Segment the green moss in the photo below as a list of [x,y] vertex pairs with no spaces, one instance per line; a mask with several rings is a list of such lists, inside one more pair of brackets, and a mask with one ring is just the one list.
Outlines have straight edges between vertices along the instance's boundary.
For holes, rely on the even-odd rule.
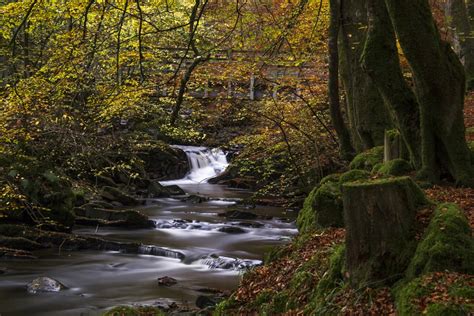
[[321,296],[328,291],[338,286],[343,280],[343,271],[345,263],[345,245],[343,244],[335,247],[334,251],[330,258],[329,268],[328,270],[318,284],[316,289],[317,295]]
[[394,177],[388,178],[372,179],[368,181],[362,182],[353,182],[347,183],[344,185],[357,186],[375,186],[373,185],[382,186],[387,185],[392,186],[396,183],[404,188],[413,204],[415,208],[416,208],[428,205],[433,203],[427,199],[424,193],[420,188],[411,178],[406,176],[400,177]]
[[136,307],[126,306],[120,306],[112,309],[104,314],[104,316],[164,316],[165,314],[159,309],[155,307],[147,306]]
[[407,270],[406,274],[408,279],[430,272],[446,270],[470,274],[474,274],[474,241],[471,235],[471,229],[466,218],[457,205],[446,203],[438,206],[422,240],[417,247],[416,252]]
[[312,206],[315,204],[316,197],[316,193],[320,186],[316,186],[310,193],[305,200],[303,206],[298,215],[296,223],[300,233],[304,233],[310,231],[316,227],[316,213]]
[[320,183],[319,184],[321,185],[330,182],[339,182],[341,175],[342,174],[334,173],[336,174],[331,174],[321,179]]
[[372,175],[373,174],[379,173],[380,169],[384,166],[384,163],[380,162],[382,163],[379,163],[375,164],[371,171]]
[[383,146],[378,146],[372,148],[369,150],[359,154],[355,157],[349,165],[350,169],[359,169],[364,170],[371,171],[376,164],[382,162],[384,154],[384,150]]
[[437,303],[435,304],[430,304],[427,309],[426,311],[426,315],[431,316],[468,316],[472,310],[473,309],[462,305],[449,304]]
[[303,208],[300,212],[297,219],[297,226],[301,234],[307,232],[319,227],[339,227],[343,226],[343,218],[342,197],[339,185],[337,182],[328,181],[323,184],[313,189],[304,202]]
[[[472,280],[467,280],[460,275],[458,279],[452,284],[448,284],[447,280],[442,276],[438,278],[432,274],[427,275],[412,280],[412,281],[401,286],[395,290],[395,295],[397,311],[398,315],[402,316],[423,315],[439,316],[452,315],[470,315],[470,311],[474,309],[474,304],[465,302],[474,299],[472,287]],[[443,295],[444,302],[428,301],[426,306],[418,304],[424,297],[428,297],[440,294],[435,294],[437,289],[449,286],[449,293]],[[422,311],[420,307],[426,309]]]
[[331,297],[337,293],[343,288],[344,281],[345,251],[345,244],[335,246],[329,260],[329,267],[317,285],[308,304],[305,309],[305,314],[310,315],[323,315],[330,314]]
[[340,184],[345,184],[343,183],[350,182],[360,180],[366,180],[370,177],[370,173],[369,172],[364,170],[355,169],[347,172],[341,175],[339,181]]
[[385,163],[378,168],[377,173],[379,173],[385,175],[400,176],[408,173],[413,170],[413,169],[410,164],[410,163],[403,159],[395,159]]
[[212,314],[214,316],[224,316],[229,314],[229,311],[238,307],[238,302],[236,302],[232,295],[231,297],[227,298],[229,299],[224,300],[217,305],[216,306]]

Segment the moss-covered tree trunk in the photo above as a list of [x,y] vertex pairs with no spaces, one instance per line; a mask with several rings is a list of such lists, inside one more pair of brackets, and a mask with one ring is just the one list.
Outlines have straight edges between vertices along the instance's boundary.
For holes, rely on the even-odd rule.
[[469,88],[473,88],[474,72],[474,39],[471,34],[471,24],[465,0],[448,0],[446,4],[446,10],[447,20],[451,28],[452,28],[456,51],[463,62],[466,74],[467,81],[467,85]]
[[442,41],[432,16],[428,0],[385,0],[389,14],[400,43],[413,72],[415,81],[415,90],[420,106],[422,149],[422,170],[421,175],[435,181],[444,172],[448,172],[459,184],[474,185],[474,173],[471,165],[470,152],[465,139],[465,130],[463,118],[465,83],[465,78],[463,66],[449,44]]
[[340,4],[341,0],[330,0],[330,20],[328,46],[329,54],[329,80],[328,85],[331,120],[339,140],[339,149],[342,158],[349,160],[353,158],[354,154],[354,150],[351,143],[351,138],[343,117],[340,106],[339,83],[339,66],[338,43],[338,37],[340,26]]
[[414,241],[416,209],[426,202],[423,194],[410,178],[404,177],[391,179],[376,180],[365,182],[350,182],[343,185],[343,200],[346,231],[346,262],[351,284],[356,287],[363,286],[376,286],[392,283],[401,277],[408,264],[416,246]]
[[351,135],[355,149],[359,152],[383,144],[384,130],[391,126],[391,119],[383,100],[371,79],[362,69],[360,63],[360,58],[365,40],[365,36],[367,24],[367,17],[366,0],[345,0],[341,2],[341,27],[339,35],[339,55],[341,76],[346,96],[346,103]]
[[387,104],[392,110],[394,114],[396,124],[399,130],[409,152],[412,164],[416,167],[421,167],[421,147],[419,106],[415,96],[405,80],[400,67],[400,62],[396,45],[396,37],[385,5],[384,0],[368,0],[369,27],[361,62],[364,69],[371,78],[383,97]]

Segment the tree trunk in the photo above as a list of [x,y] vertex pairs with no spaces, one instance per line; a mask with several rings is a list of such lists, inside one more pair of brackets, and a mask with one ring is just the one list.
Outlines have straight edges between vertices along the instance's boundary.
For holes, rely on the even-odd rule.
[[351,182],[343,185],[343,195],[344,215],[346,230],[346,262],[351,284],[357,288],[364,286],[378,286],[386,284],[391,284],[402,277],[405,270],[416,247],[415,235],[416,213],[417,208],[426,203],[423,193],[409,177],[401,177],[389,179],[374,180],[363,183],[357,182]]
[[394,113],[396,125],[400,131],[409,153],[412,164],[418,169],[421,165],[421,151],[420,122],[419,105],[414,94],[404,78],[400,66],[400,62],[396,45],[396,37],[385,5],[384,0],[368,0],[369,28],[362,59],[363,68],[371,78],[383,97],[387,104]]
[[428,0],[385,0],[390,17],[397,33],[400,44],[413,71],[415,82],[415,90],[420,106],[422,149],[422,169],[419,175],[433,181],[437,180],[442,173],[447,173],[453,177],[458,184],[474,186],[474,173],[471,165],[470,152],[465,139],[465,130],[463,116],[465,85],[465,78],[463,66],[449,44],[442,40],[434,22]]
[[338,46],[338,37],[340,26],[340,0],[330,0],[330,20],[328,46],[329,54],[329,81],[328,85],[331,120],[339,140],[339,149],[342,158],[348,160],[352,159],[354,155],[354,150],[351,143],[350,135],[343,118],[340,107],[339,84],[339,69]]
[[471,24],[465,0],[448,0],[446,4],[446,15],[448,18],[449,26],[452,28],[454,40],[454,46],[458,55],[463,62],[466,74],[467,84],[468,88],[472,88],[474,77],[474,39],[471,34]]
[[384,130],[391,127],[391,119],[383,100],[370,78],[362,69],[360,63],[360,59],[365,39],[366,28],[368,23],[367,18],[366,0],[344,0],[341,4],[341,28],[339,36],[339,57],[341,69],[341,76],[346,96],[346,102],[350,131],[355,149],[359,152],[383,144]]

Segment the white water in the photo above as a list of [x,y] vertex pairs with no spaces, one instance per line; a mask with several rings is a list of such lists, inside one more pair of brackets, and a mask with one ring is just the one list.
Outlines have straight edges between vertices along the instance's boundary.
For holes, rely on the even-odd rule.
[[207,180],[216,176],[223,172],[229,164],[227,161],[225,153],[220,149],[210,149],[206,147],[186,146],[179,146],[177,145],[173,147],[181,149],[186,153],[190,167],[190,172],[182,179],[159,182],[163,185],[186,184],[207,183]]

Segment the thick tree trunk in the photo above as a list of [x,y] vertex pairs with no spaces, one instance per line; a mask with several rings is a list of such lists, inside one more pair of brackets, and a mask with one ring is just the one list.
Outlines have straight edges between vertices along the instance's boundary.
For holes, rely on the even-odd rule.
[[414,252],[416,245],[414,238],[416,222],[415,218],[417,208],[426,202],[423,193],[409,177],[396,178],[370,181],[365,183],[351,182],[343,185],[343,195],[344,215],[346,230],[346,262],[351,284],[356,287],[367,286],[377,286],[387,284],[391,284],[402,276],[409,263],[411,257]]
[[340,107],[339,84],[338,36],[340,27],[340,0],[330,0],[330,20],[328,45],[329,55],[329,81],[328,85],[331,120],[339,140],[339,146],[341,157],[348,160],[352,159],[354,155],[354,150],[351,143],[350,135],[343,118]]
[[466,74],[467,84],[469,88],[473,88],[474,72],[474,39],[471,34],[471,24],[465,0],[448,0],[446,4],[446,12],[447,20],[453,32],[454,42],[456,51],[463,62]]
[[372,79],[375,85],[394,114],[396,123],[405,143],[410,155],[410,159],[413,165],[418,169],[421,165],[421,151],[420,122],[419,105],[414,94],[404,78],[400,66],[400,62],[396,45],[396,37],[385,5],[384,0],[368,0],[369,27],[362,59],[363,68]]
[[341,28],[339,36],[339,56],[341,69],[341,76],[346,96],[346,103],[351,135],[355,149],[359,152],[383,144],[384,130],[391,127],[391,119],[383,100],[370,78],[362,69],[360,63],[360,59],[365,39],[366,28],[368,23],[367,18],[367,0],[344,0],[341,4]]
[[400,44],[413,71],[415,82],[415,91],[420,104],[422,149],[422,170],[419,174],[433,181],[438,179],[441,173],[447,172],[455,179],[458,184],[467,185],[474,185],[474,173],[471,165],[470,152],[465,139],[465,130],[463,118],[465,83],[465,78],[463,66],[449,44],[441,40],[440,36],[432,16],[428,0],[385,0],[390,17],[397,33]]

